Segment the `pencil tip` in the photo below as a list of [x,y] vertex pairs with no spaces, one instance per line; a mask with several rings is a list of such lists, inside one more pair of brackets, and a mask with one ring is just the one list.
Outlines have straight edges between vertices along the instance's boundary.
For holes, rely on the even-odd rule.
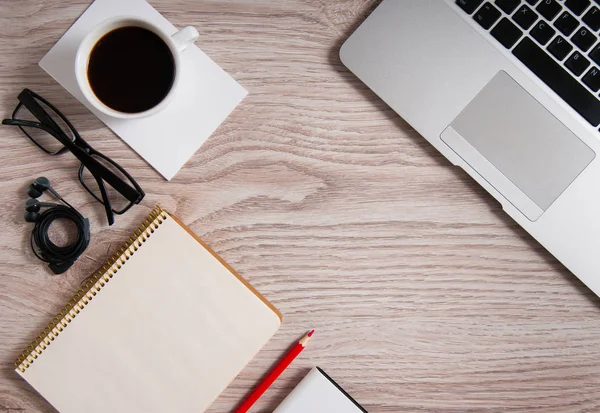
[[314,335],[315,330],[314,329],[312,330],[308,333],[308,337],[312,337],[313,333]]

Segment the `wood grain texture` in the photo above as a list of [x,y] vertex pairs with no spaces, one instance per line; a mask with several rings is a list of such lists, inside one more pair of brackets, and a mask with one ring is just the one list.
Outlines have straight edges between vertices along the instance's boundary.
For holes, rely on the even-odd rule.
[[[59,310],[83,279],[118,247],[156,203],[177,215],[281,310],[285,322],[277,335],[221,396],[209,412],[229,412],[285,350],[311,327],[318,330],[309,347],[265,395],[253,411],[269,413],[313,365],[321,366],[372,412],[600,412],[600,301],[500,210],[491,197],[451,165],[342,66],[337,54],[342,43],[376,4],[376,0],[150,0],[153,5],[177,26],[194,25],[201,31],[198,45],[251,93],[171,182],[167,182],[37,66],[38,61],[87,6],[88,0],[1,0],[0,5],[0,109],[3,117],[9,116],[23,87],[34,89],[60,108],[92,146],[114,158],[135,176],[147,193],[145,200],[108,228],[101,207],[83,190],[76,178],[77,161],[68,154],[54,158],[44,155],[14,128],[0,126],[0,188],[5,209],[0,220],[0,412],[50,412],[55,411],[13,372],[12,361]],[[22,218],[27,186],[40,174],[49,177],[54,187],[92,221],[92,242],[84,257],[65,275],[53,276],[34,258],[27,244],[31,227]],[[177,136],[164,136],[166,144]]]

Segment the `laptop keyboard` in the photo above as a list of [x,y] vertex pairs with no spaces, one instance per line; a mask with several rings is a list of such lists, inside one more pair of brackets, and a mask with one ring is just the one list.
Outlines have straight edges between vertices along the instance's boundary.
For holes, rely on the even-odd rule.
[[600,126],[600,44],[599,40],[600,20],[600,0],[456,0],[456,4],[469,15],[500,44],[507,49],[530,70],[594,127]]

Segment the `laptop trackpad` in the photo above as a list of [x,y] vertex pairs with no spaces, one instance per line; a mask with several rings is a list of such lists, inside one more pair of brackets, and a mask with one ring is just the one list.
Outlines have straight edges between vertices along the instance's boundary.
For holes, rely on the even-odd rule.
[[596,154],[583,142],[560,122],[504,71],[500,71],[465,108],[442,134],[441,139],[510,202],[532,221],[537,220],[591,162]]

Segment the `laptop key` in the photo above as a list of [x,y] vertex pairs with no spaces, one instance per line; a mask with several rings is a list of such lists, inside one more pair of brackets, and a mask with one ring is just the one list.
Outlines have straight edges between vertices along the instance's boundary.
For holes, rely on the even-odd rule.
[[503,11],[509,15],[513,13],[516,8],[520,5],[521,1],[522,0],[495,0],[495,4]]
[[537,13],[536,13],[530,8],[526,5],[522,5],[518,10],[513,16],[513,20],[520,26],[525,30],[527,30],[537,21],[538,17]]
[[594,48],[589,54],[589,56],[596,64],[600,65],[600,44]]
[[593,6],[584,16],[582,20],[593,30],[596,31],[600,30],[600,10],[597,6]]
[[542,0],[542,2],[538,5],[536,9],[542,16],[548,20],[553,20],[556,15],[560,12],[562,8],[560,4],[554,0]]
[[519,39],[523,33],[520,29],[507,18],[503,18],[491,31],[491,35],[499,41],[505,48],[510,49]]
[[589,60],[588,60],[580,53],[576,50],[569,58],[565,63],[565,65],[574,75],[579,76],[587,69],[590,64]]
[[534,5],[538,3],[540,1],[538,0],[526,0],[530,5]]
[[498,20],[502,13],[497,9],[490,3],[486,3],[472,16],[484,29],[488,29]]
[[471,14],[478,8],[483,1],[484,0],[456,0],[456,4],[463,9],[466,13]]
[[560,15],[554,23],[554,25],[562,34],[566,36],[570,36],[577,28],[579,24],[576,18],[569,13],[565,11]]
[[548,47],[548,51],[556,58],[561,61],[565,59],[569,53],[573,50],[573,46],[565,39],[559,35],[554,39]]
[[600,71],[597,67],[592,67],[586,74],[582,79],[583,83],[587,85],[589,88],[595,92],[598,92],[600,89]]
[[600,101],[556,62],[542,49],[533,41],[526,36],[513,50],[513,54],[518,59],[536,75],[551,89],[556,93],[577,112],[591,124],[594,126],[600,125]]
[[597,37],[587,28],[582,26],[582,27],[578,29],[571,39],[573,43],[585,52],[597,41]]
[[565,5],[565,6],[578,16],[582,14],[590,5],[591,4],[590,0],[566,0]]
[[545,45],[554,35],[557,32],[545,22],[542,20],[537,23],[530,32],[531,36],[543,45]]

